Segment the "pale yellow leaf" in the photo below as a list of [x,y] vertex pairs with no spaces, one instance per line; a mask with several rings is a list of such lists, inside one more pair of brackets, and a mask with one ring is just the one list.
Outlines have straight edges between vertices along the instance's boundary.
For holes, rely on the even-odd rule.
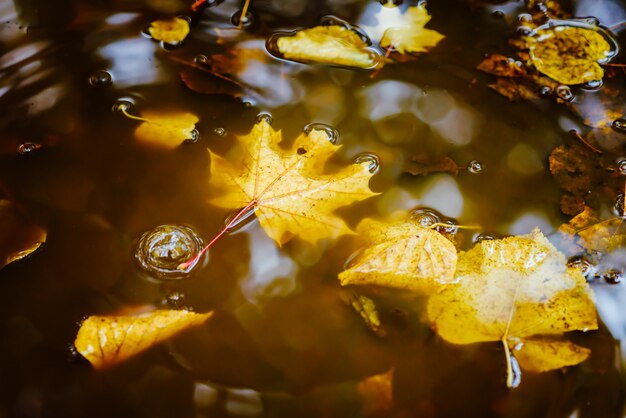
[[173,17],[175,18],[164,20],[157,20],[152,22],[148,29],[149,34],[151,35],[153,39],[169,44],[176,44],[182,42],[189,33],[190,29],[189,23],[185,18]]
[[387,48],[392,47],[400,53],[415,53],[426,52],[430,49],[438,44],[445,37],[438,32],[430,29],[426,29],[425,25],[429,22],[431,18],[424,5],[418,5],[407,9],[405,13],[401,15],[401,23],[387,29],[384,33],[380,41],[381,46]]
[[515,346],[512,352],[519,364],[524,370],[538,373],[557,369],[578,364],[587,359],[591,353],[589,349],[578,345],[566,339],[544,338],[546,339],[529,339]]
[[409,221],[390,223],[379,222],[371,219],[364,219],[357,228],[357,232],[370,244],[353,261],[348,269],[339,274],[339,279],[342,285],[372,285],[405,289],[424,294],[434,293],[442,289],[445,285],[453,282],[457,259],[456,249],[452,243],[438,232]]
[[277,39],[277,47],[284,58],[297,61],[321,63],[363,68],[374,68],[379,62],[379,55],[372,51],[355,31],[340,25],[332,25],[330,26],[319,26],[299,31],[294,36],[282,36]]
[[35,251],[46,241],[47,234],[45,230],[32,222],[21,212],[16,204],[8,200],[0,199],[0,269],[5,266],[15,261],[22,259]]
[[148,111],[143,113],[140,117],[129,116],[142,121],[135,131],[135,135],[138,141],[156,147],[170,149],[175,148],[187,140],[194,139],[195,133],[195,125],[198,121],[198,117],[193,114],[185,112],[167,113],[161,113]]
[[74,343],[76,350],[96,368],[102,368],[117,364],[158,344],[185,330],[202,324],[211,316],[212,312],[200,314],[184,310],[158,310],[146,314],[131,316],[91,316],[82,323]]
[[313,130],[308,134],[302,134],[294,142],[289,150],[280,149],[281,134],[274,129],[263,119],[256,124],[248,135],[237,138],[243,149],[243,155],[235,161],[229,161],[211,152],[211,186],[223,191],[222,195],[210,201],[217,206],[232,209],[240,209],[251,204],[261,225],[268,235],[280,245],[296,235],[306,241],[313,243],[322,238],[335,238],[342,234],[352,233],[344,221],[333,213],[338,208],[375,195],[369,188],[368,184],[372,174],[369,162],[355,163],[329,174],[321,172],[327,161],[340,147],[331,142],[327,133],[321,130]]

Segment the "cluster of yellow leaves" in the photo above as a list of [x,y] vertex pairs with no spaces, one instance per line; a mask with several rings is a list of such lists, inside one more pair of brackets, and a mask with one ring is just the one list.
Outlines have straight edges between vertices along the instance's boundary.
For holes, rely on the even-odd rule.
[[16,204],[8,200],[0,199],[0,269],[9,264],[25,257],[37,250],[46,240],[47,234],[45,230],[29,221],[20,211]]
[[[451,243],[437,232],[408,223],[385,225],[366,220],[359,229],[370,242],[353,265],[339,276],[342,285],[365,284],[410,289],[429,296],[427,308],[427,320],[442,338],[454,344],[466,344],[494,341],[502,342],[507,362],[507,383],[510,388],[516,385],[512,357],[527,371],[540,372],[577,364],[586,359],[591,351],[567,340],[563,333],[578,330],[586,331],[597,329],[596,312],[592,293],[580,271],[567,266],[565,256],[556,250],[538,229],[528,235],[482,241],[469,251],[458,254]],[[370,319],[373,308],[369,308],[362,317]]]
[[91,316],[82,323],[74,343],[76,350],[96,368],[104,368],[115,365],[156,345],[187,329],[201,325],[211,316],[212,312],[200,314],[184,310],[157,310],[145,314],[128,316],[124,315],[114,316]]
[[228,209],[253,208],[260,224],[269,236],[281,246],[295,235],[306,241],[313,243],[324,238],[335,238],[341,234],[352,233],[344,221],[333,213],[337,208],[376,195],[368,188],[369,180],[372,176],[368,162],[356,163],[329,174],[323,174],[322,170],[331,156],[338,150],[339,146],[332,143],[327,132],[313,129],[310,133],[300,135],[287,151],[280,148],[282,137],[280,131],[276,131],[264,120],[260,120],[248,135],[238,137],[239,148],[234,151],[240,154],[229,161],[211,152],[211,174],[210,183],[213,190],[221,190],[223,194],[211,200],[214,205]]
[[189,23],[185,18],[175,17],[170,19],[153,21],[149,26],[148,31],[151,37],[156,40],[161,41],[167,44],[177,44],[182,42],[190,32],[190,28]]
[[[277,48],[284,58],[297,61],[312,62],[370,69],[384,65],[386,61],[369,46],[356,31],[350,27],[337,25],[319,26],[299,31],[294,36],[280,35],[277,40]],[[424,27],[430,21],[430,17],[424,5],[410,7],[403,13],[398,12],[397,24],[386,29],[380,41],[381,47],[395,50],[402,54],[422,53],[437,45],[445,36],[437,32]]]

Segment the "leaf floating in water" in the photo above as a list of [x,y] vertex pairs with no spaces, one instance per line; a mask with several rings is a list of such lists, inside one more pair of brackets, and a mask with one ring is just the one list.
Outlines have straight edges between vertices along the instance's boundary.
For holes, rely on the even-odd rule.
[[604,72],[598,61],[605,60],[612,55],[611,47],[602,34],[597,30],[567,25],[560,25],[536,30],[533,36],[527,38],[531,62],[538,71],[561,83],[570,85],[603,79]]
[[377,195],[368,188],[369,179],[373,176],[369,162],[353,164],[331,174],[320,173],[327,161],[340,147],[332,143],[327,131],[314,129],[298,137],[288,151],[280,149],[281,133],[273,130],[265,119],[261,119],[247,136],[238,137],[238,141],[246,151],[240,161],[230,162],[211,152],[211,186],[223,190],[223,195],[212,200],[213,204],[223,208],[236,209],[245,208],[254,210],[261,225],[270,237],[281,245],[296,235],[306,241],[313,243],[322,238],[333,238],[351,231],[342,219],[333,213],[337,208]]
[[405,13],[401,15],[402,23],[386,30],[381,38],[380,45],[385,48],[392,48],[403,54],[410,53],[419,53],[426,52],[446,37],[436,31],[430,29],[426,29],[425,25],[430,21],[431,17],[428,13],[424,5],[420,5],[408,8]]
[[140,142],[162,148],[170,149],[174,149],[185,141],[197,139],[198,134],[195,125],[199,120],[196,115],[186,112],[161,113],[157,112],[145,112],[139,117],[129,114],[125,108],[119,108],[126,117],[137,120],[142,122],[135,131],[135,136]]
[[559,226],[559,232],[573,237],[577,237],[577,244],[590,253],[596,252],[607,253],[622,247],[626,246],[626,230],[623,218],[618,217],[602,220],[592,208],[585,207],[583,211],[574,217],[566,224]]
[[0,199],[0,269],[13,262],[22,259],[26,257],[38,249],[46,240],[47,234],[45,230],[38,226],[31,223],[19,210],[16,204],[8,200]]
[[520,354],[518,359],[521,367],[531,371],[544,371],[579,363],[589,355],[589,351],[567,342],[564,333],[577,330],[585,331],[597,329],[596,311],[591,290],[579,270],[566,265],[566,258],[536,229],[530,235],[482,241],[469,251],[460,254],[456,274],[458,282],[431,297],[428,304],[428,317],[437,333],[445,340],[455,344],[467,344],[491,341],[502,341],[507,362],[507,386],[514,386],[514,361],[511,356]]
[[148,29],[149,34],[156,40],[161,41],[167,44],[178,44],[182,42],[190,32],[190,28],[189,23],[185,18],[175,17],[171,19],[153,21]]
[[385,223],[365,218],[357,228],[357,232],[369,242],[369,246],[365,248],[348,269],[339,274],[339,279],[342,285],[372,285],[405,289],[424,294],[431,294],[442,289],[446,284],[453,283],[457,259],[457,254],[454,245],[442,235],[434,230],[411,222]]
[[321,63],[368,69],[374,68],[379,62],[379,56],[371,50],[361,37],[352,29],[338,25],[319,26],[299,31],[293,36],[284,35],[277,38],[277,48],[284,58],[297,61]]
[[433,173],[442,172],[457,175],[460,168],[456,163],[456,162],[446,155],[440,155],[432,156],[428,154],[418,154],[411,156],[409,160],[404,163],[403,171],[412,175],[425,175]]
[[96,368],[103,368],[117,364],[158,344],[185,330],[202,324],[211,316],[212,312],[200,314],[184,310],[158,310],[146,314],[134,316],[91,316],[84,321],[79,330],[74,343],[76,350],[83,356]]

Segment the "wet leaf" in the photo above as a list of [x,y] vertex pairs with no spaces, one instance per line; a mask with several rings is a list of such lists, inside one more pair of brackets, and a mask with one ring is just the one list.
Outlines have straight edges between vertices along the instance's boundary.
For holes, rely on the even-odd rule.
[[26,257],[38,249],[46,240],[47,234],[45,230],[31,222],[25,215],[21,213],[18,206],[14,203],[8,200],[0,199],[0,269],[13,262],[22,259]]
[[140,142],[160,148],[173,149],[177,147],[187,140],[193,140],[197,135],[195,125],[199,120],[196,115],[186,112],[180,112],[164,113],[149,111],[145,112],[139,117],[131,115],[124,109],[121,111],[128,117],[142,122],[135,131],[135,136]]
[[522,62],[500,54],[491,54],[477,66],[477,69],[490,74],[502,77],[512,77],[510,78],[526,77],[527,73],[526,69]]
[[[555,368],[580,362],[589,354],[585,349],[573,349],[565,343],[564,333],[577,330],[587,331],[598,329],[593,294],[579,270],[567,266],[565,257],[536,229],[529,235],[482,241],[469,251],[460,254],[456,274],[458,283],[447,287],[440,293],[431,297],[428,304],[428,317],[437,333],[445,340],[455,344],[469,344],[479,342],[502,341],[507,362],[507,383],[510,388],[514,385],[513,364],[510,356],[517,354],[518,348],[523,351],[521,365],[529,370],[545,370],[549,366]],[[523,350],[525,344],[530,348]]]
[[369,69],[374,68],[378,63],[377,56],[354,30],[338,25],[319,26],[299,31],[293,36],[280,36],[277,41],[278,50],[287,59],[298,61],[337,65]]
[[117,364],[158,344],[185,330],[202,324],[211,316],[212,312],[200,314],[184,310],[158,310],[146,314],[130,316],[91,316],[82,323],[74,343],[76,350],[96,368],[103,368]]
[[148,29],[149,34],[151,35],[153,39],[169,44],[177,44],[182,42],[189,33],[190,29],[189,23],[185,18],[173,17],[175,18],[164,20],[159,20],[153,21]]
[[440,290],[446,285],[455,281],[454,276],[457,259],[457,253],[453,244],[441,234],[432,229],[423,227],[409,221],[388,224],[370,219],[364,219],[357,228],[357,232],[370,244],[352,262],[350,267],[338,275],[342,285],[372,285],[405,289],[424,294],[431,294]]
[[431,18],[426,9],[425,5],[421,4],[420,5],[408,8],[405,13],[401,15],[401,23],[387,29],[384,33],[380,41],[380,45],[385,48],[392,48],[403,54],[408,53],[415,53],[426,52],[430,49],[438,44],[445,37],[438,32],[430,29],[426,29],[425,25],[429,22]]
[[604,72],[598,61],[605,59],[610,55],[611,48],[605,38],[596,30],[566,25],[561,25],[537,30],[535,36],[527,38],[530,56],[530,60],[538,71],[561,83],[570,85],[575,84],[581,84],[589,81],[600,80],[604,77]]
[[379,337],[383,337],[387,334],[387,330],[383,326],[375,302],[370,298],[364,295],[359,294],[355,292],[342,293],[342,298],[346,304],[350,305],[361,317],[368,328]]
[[367,186],[372,175],[370,161],[352,164],[331,174],[321,173],[327,161],[340,147],[331,142],[327,132],[313,129],[309,134],[301,134],[287,151],[278,146],[282,139],[280,131],[275,131],[264,119],[257,123],[249,134],[238,138],[238,142],[243,148],[243,155],[236,161],[231,162],[211,152],[211,186],[223,190],[222,196],[210,200],[213,204],[223,208],[238,209],[245,207],[253,208],[261,225],[268,235],[281,246],[295,235],[311,243],[324,238],[333,238],[351,232],[343,220],[333,213],[337,208],[376,195]]
[[458,175],[459,168],[456,163],[452,159],[445,155],[432,156],[427,154],[416,154],[411,157],[410,160],[405,163],[404,170],[406,172],[413,175],[425,175],[438,172],[442,172],[449,173],[454,175]]
[[359,382],[357,386],[357,390],[362,400],[363,406],[363,415],[366,416],[384,414],[390,411],[393,404],[393,369],[384,373],[367,377]]
[[592,208],[586,206],[583,211],[574,217],[566,224],[562,225],[558,228],[560,233],[569,235],[575,238],[578,245],[589,252],[596,252],[607,253],[621,247],[626,246],[626,229],[624,226],[624,219],[618,217],[602,220]]

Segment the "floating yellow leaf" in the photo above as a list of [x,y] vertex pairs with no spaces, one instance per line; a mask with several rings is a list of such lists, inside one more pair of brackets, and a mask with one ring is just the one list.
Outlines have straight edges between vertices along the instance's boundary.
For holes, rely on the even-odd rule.
[[76,350],[83,356],[96,368],[102,368],[114,365],[123,361],[158,344],[182,331],[202,324],[211,316],[212,312],[200,314],[184,310],[158,310],[146,314],[133,316],[91,316],[82,323],[74,343]]
[[379,56],[373,51],[369,49],[367,44],[363,40],[354,30],[343,26],[335,25],[319,26],[299,31],[293,36],[280,36],[277,41],[277,47],[284,58],[297,61],[321,63],[363,68],[373,68],[379,63]]
[[564,342],[564,332],[579,330],[585,331],[597,329],[597,321],[592,292],[578,269],[566,266],[566,257],[556,250],[537,228],[530,235],[494,240],[482,241],[471,250],[460,254],[456,274],[459,283],[446,287],[441,293],[431,296],[428,305],[428,317],[437,333],[444,339],[455,344],[466,344],[490,341],[502,341],[507,361],[507,383],[510,388],[514,385],[511,350],[515,356],[518,347],[522,357],[521,366],[529,365],[530,370],[545,370],[550,365],[557,367],[576,364],[586,358],[588,351],[572,347]]
[[19,210],[17,205],[8,200],[0,199],[0,269],[5,266],[13,262],[21,259],[27,256],[39,248],[46,240],[47,234],[45,230],[29,221]]
[[426,29],[425,25],[429,22],[431,18],[424,5],[420,5],[408,8],[402,16],[402,23],[386,30],[383,35],[380,42],[381,46],[387,48],[391,47],[401,53],[415,53],[426,52],[431,48],[437,45],[445,37],[438,32],[430,29]]
[[585,206],[584,210],[570,220],[568,224],[561,225],[558,230],[564,234],[578,238],[577,243],[586,250],[591,252],[595,251],[605,253],[610,252],[626,245],[626,228],[624,228],[624,219],[618,217],[602,220],[598,216],[593,209]]
[[183,18],[175,17],[171,19],[153,21],[148,29],[149,34],[151,35],[153,39],[164,42],[168,44],[176,44],[182,42],[189,33],[190,29],[189,22]]
[[538,71],[563,84],[580,84],[590,81],[601,80],[605,74],[598,62],[610,56],[611,48],[604,36],[597,30],[567,25],[560,25],[537,30],[535,35],[527,38],[530,56],[530,60]]
[[195,126],[199,119],[194,114],[186,112],[161,113],[157,112],[145,112],[139,117],[132,115],[127,112],[126,108],[122,107],[121,112],[128,117],[142,122],[135,131],[136,138],[141,142],[157,147],[171,149],[175,148],[187,140],[194,140],[198,136]]
[[281,133],[274,130],[265,120],[260,120],[248,135],[239,137],[238,141],[245,150],[239,161],[230,162],[211,152],[211,186],[223,189],[223,195],[212,200],[212,204],[229,209],[253,208],[260,223],[269,236],[281,245],[296,235],[306,241],[314,243],[321,238],[334,238],[342,234],[351,233],[345,222],[333,213],[337,208],[376,195],[368,188],[368,183],[373,174],[370,170],[370,161],[356,163],[330,174],[322,174],[321,170],[339,147],[331,142],[327,132],[313,129],[309,134],[301,134],[287,151],[279,147]]
[[357,232],[369,242],[369,246],[365,248],[348,269],[339,274],[339,279],[342,285],[373,285],[406,289],[424,294],[434,293],[447,284],[453,282],[457,259],[457,253],[453,244],[437,231],[423,227],[411,221],[392,223],[386,223],[365,219],[358,225]]

